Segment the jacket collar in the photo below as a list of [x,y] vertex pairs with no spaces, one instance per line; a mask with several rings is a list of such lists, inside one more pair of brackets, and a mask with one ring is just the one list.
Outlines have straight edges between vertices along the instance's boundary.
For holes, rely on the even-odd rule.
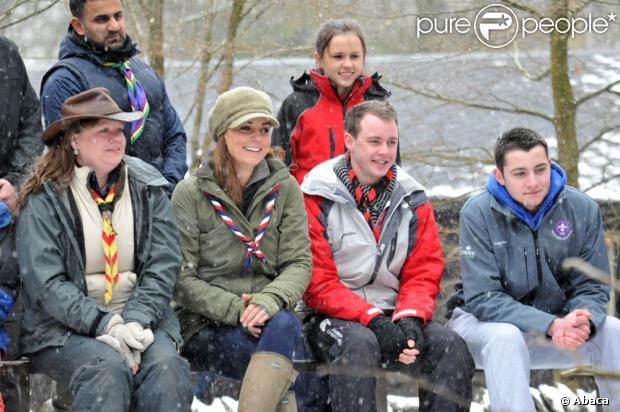
[[[345,155],[341,155],[326,161],[318,165],[309,172],[304,179],[301,185],[301,189],[304,194],[320,196],[339,203],[349,203],[356,204],[354,198],[346,187],[338,178],[334,170],[334,165]],[[399,166],[397,166],[397,184],[392,197],[392,204],[396,204],[400,202],[402,198],[416,191],[425,191],[424,187]]]
[[356,80],[348,94],[343,100],[338,96],[336,87],[327,76],[321,74],[314,70],[310,71],[310,77],[314,83],[316,88],[322,95],[328,97],[330,100],[334,100],[340,102],[345,102],[358,97],[358,96],[363,94],[372,84],[372,80],[370,76],[361,76]]
[[[288,169],[281,160],[268,155],[255,169],[253,174],[248,184],[267,178],[254,195],[254,199],[260,199],[268,193],[274,185],[290,177]],[[198,179],[197,184],[199,189],[203,192],[210,193],[227,203],[229,207],[237,208],[236,206],[218,185],[215,179],[212,162],[212,158],[210,155],[207,160],[202,162],[195,170],[192,174]],[[256,202],[254,201],[248,210],[252,209]]]
[[98,65],[102,65],[105,63],[121,63],[130,59],[140,53],[136,43],[133,42],[129,35],[127,35],[125,45],[120,49],[106,49],[103,47],[87,40],[85,40],[74,32],[70,25],[68,32],[61,42],[59,50],[59,60],[72,57],[79,57],[93,62]]

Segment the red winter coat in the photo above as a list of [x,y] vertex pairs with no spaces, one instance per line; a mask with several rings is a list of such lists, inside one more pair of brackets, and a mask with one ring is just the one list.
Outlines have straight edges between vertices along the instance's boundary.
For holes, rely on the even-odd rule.
[[296,80],[290,79],[294,91],[283,101],[278,116],[280,127],[274,131],[273,140],[273,145],[282,147],[286,153],[286,162],[289,166],[291,173],[297,180],[301,184],[304,177],[313,167],[324,161],[335,157],[345,152],[344,139],[344,118],[347,111],[366,100],[385,99],[391,94],[377,83],[381,77],[377,74],[358,78],[345,100],[340,99],[328,77],[320,74],[313,70],[309,75],[305,73]]

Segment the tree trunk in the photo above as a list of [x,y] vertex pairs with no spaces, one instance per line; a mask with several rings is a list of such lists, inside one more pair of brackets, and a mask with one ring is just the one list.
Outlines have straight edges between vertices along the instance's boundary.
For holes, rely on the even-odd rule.
[[200,72],[194,104],[195,115],[191,138],[192,158],[192,167],[198,164],[202,155],[203,151],[209,147],[212,137],[206,136],[201,149],[200,144],[200,130],[203,118],[204,101],[206,93],[207,84],[211,74],[209,66],[212,56],[212,37],[214,14],[214,0],[208,0],[205,9],[206,16],[203,34],[203,40],[200,53]]
[[145,11],[147,20],[149,36],[148,47],[148,52],[150,64],[153,69],[162,79],[165,77],[164,60],[164,51],[163,18],[164,0],[150,0],[150,7]]
[[[558,146],[558,161],[567,173],[568,184],[574,187],[579,187],[578,179],[579,175],[578,167],[580,155],[577,139],[576,126],[576,108],[573,90],[570,82],[568,56],[568,44],[569,36],[554,30],[551,34],[551,84],[553,93],[554,111],[554,122]],[[566,21],[569,16],[568,0],[558,0],[554,12],[554,20],[561,18],[566,19],[557,23],[559,31],[566,31]]]
[[234,0],[228,22],[226,43],[224,49],[224,54],[222,79],[218,91],[218,95],[228,90],[232,84],[233,76],[233,69],[236,37],[238,28],[241,22],[243,10],[245,4],[245,0]]

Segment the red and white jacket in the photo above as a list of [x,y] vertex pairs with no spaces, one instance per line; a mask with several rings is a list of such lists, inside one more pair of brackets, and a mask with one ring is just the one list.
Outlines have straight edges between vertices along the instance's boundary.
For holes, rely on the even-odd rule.
[[344,116],[353,107],[367,100],[380,99],[386,99],[391,94],[378,84],[379,74],[359,77],[346,98],[342,101],[337,94],[328,77],[320,74],[312,70],[309,74],[305,73],[296,80],[291,79],[293,91],[283,102],[278,115],[280,127],[273,132],[273,145],[282,147],[286,153],[286,161],[292,174],[297,180],[301,184],[305,175],[314,167],[324,161],[344,153]]
[[417,317],[426,322],[432,318],[444,265],[440,242],[431,205],[426,196],[423,187],[402,169],[397,168],[397,184],[391,199],[380,218],[380,239],[376,241],[370,228],[359,210],[353,197],[336,175],[333,168],[338,158],[319,164],[307,175],[301,187],[303,192],[308,220],[313,262],[311,281],[304,296],[304,303],[316,312],[332,317],[359,322],[366,326],[375,317],[387,311],[393,311],[392,319],[395,321],[404,317]]

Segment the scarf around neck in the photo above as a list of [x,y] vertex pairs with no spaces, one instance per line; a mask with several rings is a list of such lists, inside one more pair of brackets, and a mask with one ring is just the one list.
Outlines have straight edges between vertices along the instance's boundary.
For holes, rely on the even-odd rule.
[[351,165],[350,152],[347,152],[334,166],[334,171],[339,179],[345,186],[352,195],[356,202],[357,207],[361,212],[372,231],[375,238],[378,242],[380,235],[377,224],[382,213],[387,206],[395,187],[397,167],[394,163],[387,174],[374,185],[366,185],[360,182],[356,175],[354,170]]
[[119,278],[118,261],[118,251],[116,235],[112,225],[112,215],[117,193],[116,191],[121,173],[122,165],[120,165],[109,174],[108,181],[104,188],[100,188],[94,171],[90,172],[87,178],[88,186],[92,196],[97,205],[102,216],[102,243],[105,261],[105,287],[104,300],[107,305],[111,301],[114,290],[118,287]]
[[98,60],[102,62],[117,63],[122,63],[138,54],[140,52],[136,43],[133,42],[129,35],[126,35],[125,43],[119,48],[111,49],[88,40],[85,36],[81,36],[75,32],[71,26],[69,28],[68,35],[73,43],[84,49],[90,53],[94,54]]

